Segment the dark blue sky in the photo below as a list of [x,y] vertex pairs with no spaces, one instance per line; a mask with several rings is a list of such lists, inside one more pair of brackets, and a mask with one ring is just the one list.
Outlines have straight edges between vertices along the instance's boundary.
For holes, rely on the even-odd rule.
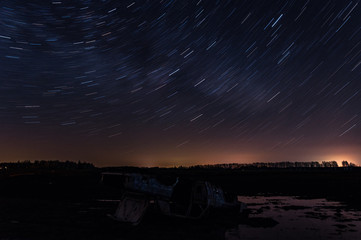
[[173,165],[206,162],[209,154],[219,157],[219,161],[290,160],[334,160],[320,156],[332,155],[352,156],[345,159],[358,162],[361,146],[360,114],[361,110],[361,18],[359,1],[123,1],[108,0],[98,1],[69,1],[1,0],[0,5],[0,149],[0,160],[51,159],[92,161],[98,164]]

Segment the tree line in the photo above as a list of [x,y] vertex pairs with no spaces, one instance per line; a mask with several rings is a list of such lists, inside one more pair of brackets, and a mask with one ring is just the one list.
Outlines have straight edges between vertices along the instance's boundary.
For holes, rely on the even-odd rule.
[[92,169],[96,167],[91,163],[83,162],[80,161],[76,162],[70,161],[48,160],[35,160],[37,161],[24,160],[26,161],[8,162],[0,163],[0,170],[6,171],[7,170],[28,169],[47,169],[51,170],[62,169],[73,170],[88,169]]
[[343,161],[341,166],[340,167],[336,161],[326,161],[318,162],[314,161],[310,162],[291,162],[285,161],[287,162],[266,162],[244,163],[245,164],[237,163],[216,164],[210,165],[199,165],[189,167],[191,168],[203,168],[207,169],[218,168],[230,169],[253,168],[328,168],[349,167],[357,167],[357,165],[353,163],[347,161]]

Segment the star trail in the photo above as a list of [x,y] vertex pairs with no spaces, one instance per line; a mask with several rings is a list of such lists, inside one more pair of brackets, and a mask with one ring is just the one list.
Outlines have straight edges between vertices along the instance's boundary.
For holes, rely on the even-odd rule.
[[253,1],[204,1],[126,1],[104,0],[100,1],[80,0],[75,1],[1,0],[0,8],[0,160],[53,159],[90,161],[100,165],[182,165],[223,162],[345,160],[361,164],[361,18],[359,1]]

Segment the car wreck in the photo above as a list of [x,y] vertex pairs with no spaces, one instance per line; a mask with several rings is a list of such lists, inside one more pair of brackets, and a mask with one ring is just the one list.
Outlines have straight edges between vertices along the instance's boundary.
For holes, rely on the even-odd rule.
[[193,180],[179,177],[162,179],[154,176],[137,173],[115,173],[107,172],[102,174],[102,181],[106,183],[110,178],[113,183],[115,180],[122,193],[118,206],[114,214],[109,216],[113,219],[135,225],[139,224],[148,208],[150,208],[164,215],[169,216],[190,219],[200,219],[217,212],[230,213],[242,216],[246,214],[246,204],[238,201],[236,196],[232,196],[226,193],[219,187],[207,181]]

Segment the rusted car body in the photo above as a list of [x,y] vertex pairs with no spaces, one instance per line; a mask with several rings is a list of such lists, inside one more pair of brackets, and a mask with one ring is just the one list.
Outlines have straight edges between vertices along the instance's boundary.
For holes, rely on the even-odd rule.
[[238,201],[236,197],[230,197],[225,194],[222,189],[206,181],[195,181],[187,179],[174,178],[173,181],[163,182],[153,176],[136,173],[103,173],[103,179],[112,176],[114,182],[114,176],[118,177],[122,194],[118,207],[112,218],[119,221],[126,222],[136,225],[140,223],[142,218],[148,207],[152,206],[152,208],[165,215],[183,218],[194,219],[199,219],[204,217],[217,210],[232,212],[236,214],[240,214],[245,211],[246,205]]

